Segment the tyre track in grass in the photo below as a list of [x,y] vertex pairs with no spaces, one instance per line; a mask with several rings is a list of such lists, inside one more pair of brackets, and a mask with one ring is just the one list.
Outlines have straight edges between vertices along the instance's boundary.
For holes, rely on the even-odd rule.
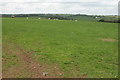
[[[64,74],[59,68],[57,65],[54,65],[52,69],[46,64],[45,65],[40,63],[41,62],[39,62],[32,58],[32,53],[33,55],[34,51],[27,51],[23,49],[14,43],[10,43],[12,44],[7,44],[7,45],[5,44],[3,48],[3,52],[11,53],[15,54],[19,57],[19,61],[18,64],[21,64],[21,67],[14,67],[14,66],[10,68],[5,71],[3,71],[3,78],[7,78],[5,77],[9,78],[22,77],[22,76],[26,78],[26,77],[29,78],[57,78],[62,77],[63,73]],[[44,72],[46,72],[47,70],[48,74],[44,74]],[[58,68],[53,68],[56,67]],[[10,46],[11,45],[13,46]],[[25,75],[27,76],[24,76]]]

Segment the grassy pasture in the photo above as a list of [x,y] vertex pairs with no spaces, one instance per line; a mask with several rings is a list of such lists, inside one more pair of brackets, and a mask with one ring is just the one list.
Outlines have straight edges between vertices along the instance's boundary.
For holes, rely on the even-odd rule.
[[[11,45],[12,43],[18,45],[23,49],[27,50],[28,51],[32,51],[32,57],[40,62],[40,63],[52,65],[54,64],[58,64],[61,69],[64,73],[63,75],[62,73],[62,77],[80,77],[97,78],[101,77],[106,78],[113,78],[118,77],[118,46],[117,48],[118,42],[118,27],[117,23],[109,23],[95,22],[87,21],[83,20],[75,22],[76,21],[57,20],[53,20],[41,19],[39,20],[35,18],[28,19],[24,18],[13,18],[15,19],[9,18],[3,18],[3,46],[6,45],[12,47],[10,48],[15,48],[14,45]],[[9,57],[11,61],[8,63],[3,64],[4,68],[2,69],[8,69],[9,67],[16,66],[14,65],[19,66],[19,62],[18,64],[14,58],[19,58],[19,56],[15,56],[15,54],[13,54],[5,49],[3,52],[3,58],[5,57]],[[8,55],[5,54],[10,54]]]

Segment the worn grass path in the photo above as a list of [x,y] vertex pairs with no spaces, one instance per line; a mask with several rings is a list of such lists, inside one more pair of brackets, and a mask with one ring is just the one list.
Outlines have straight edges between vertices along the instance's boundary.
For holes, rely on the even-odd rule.
[[[13,66],[6,69],[8,70],[4,69],[3,70],[3,78],[16,78],[18,77],[25,78],[29,77],[27,78],[51,78],[60,77],[61,73],[62,74],[64,73],[56,66],[58,65],[53,65],[57,68],[50,68],[54,66],[45,65],[44,63],[44,65],[34,59],[33,60],[32,53],[35,53],[31,51],[31,52],[25,50],[16,45],[16,44],[13,43],[9,44],[3,44],[3,51],[5,54],[6,52],[8,56],[9,55],[13,54],[16,55],[18,57],[17,62],[20,66]],[[9,58],[10,59],[4,58],[3,58],[3,64],[4,64],[9,60],[11,59]],[[46,76],[42,74],[45,73],[46,70],[48,73]]]

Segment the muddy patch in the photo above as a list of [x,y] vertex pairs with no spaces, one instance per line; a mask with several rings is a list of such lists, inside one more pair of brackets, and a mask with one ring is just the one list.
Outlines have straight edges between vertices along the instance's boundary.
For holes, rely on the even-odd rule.
[[118,42],[118,40],[109,38],[104,38],[100,40],[103,40],[101,41],[110,42]]

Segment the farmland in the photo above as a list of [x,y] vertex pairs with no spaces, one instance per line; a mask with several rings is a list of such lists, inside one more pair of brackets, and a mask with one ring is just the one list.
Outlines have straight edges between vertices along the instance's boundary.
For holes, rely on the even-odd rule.
[[[3,55],[2,53],[3,59],[3,77],[11,78],[9,77],[18,78],[26,78],[24,77],[31,78],[38,78],[42,77],[44,78],[49,77],[53,77],[72,78],[70,77],[77,78],[114,78],[118,77],[118,28],[118,24],[116,23],[106,23],[93,21],[83,20],[76,21],[68,20],[54,20],[42,19],[32,18],[26,19],[26,17],[19,18],[15,17],[17,18],[3,18],[3,28]],[[47,76],[42,75],[45,71]]]

